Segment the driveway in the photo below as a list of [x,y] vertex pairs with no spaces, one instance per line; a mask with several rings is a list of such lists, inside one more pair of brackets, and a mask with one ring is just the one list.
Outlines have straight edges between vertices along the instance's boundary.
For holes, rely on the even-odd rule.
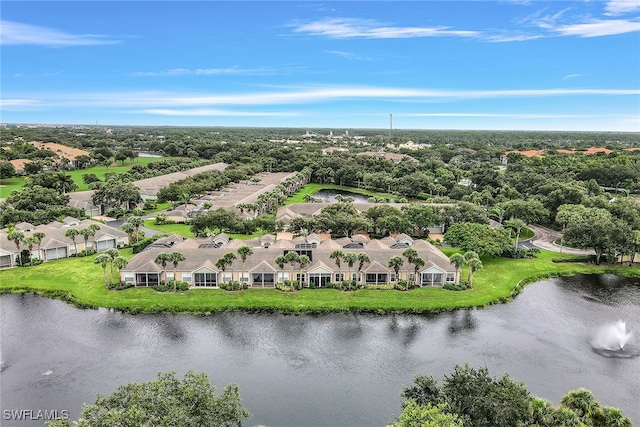
[[530,240],[534,247],[551,251],[576,255],[592,255],[596,252],[592,250],[584,250],[562,247],[554,242],[558,240],[562,237],[562,233],[539,225],[528,225],[526,226],[536,234]]

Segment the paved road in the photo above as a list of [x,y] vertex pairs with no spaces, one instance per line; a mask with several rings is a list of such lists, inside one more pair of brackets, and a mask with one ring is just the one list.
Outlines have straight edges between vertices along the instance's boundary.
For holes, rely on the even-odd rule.
[[551,251],[577,255],[590,255],[594,254],[594,250],[582,250],[563,247],[554,243],[562,237],[562,233],[556,231],[539,225],[527,225],[527,228],[531,229],[535,233],[534,237],[530,240],[533,245],[541,249],[549,250]]

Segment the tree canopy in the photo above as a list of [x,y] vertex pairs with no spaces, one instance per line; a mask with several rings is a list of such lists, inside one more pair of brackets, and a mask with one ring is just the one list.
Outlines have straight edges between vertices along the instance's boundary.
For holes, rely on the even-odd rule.
[[181,381],[173,372],[159,374],[156,380],[143,383],[132,382],[121,386],[112,394],[108,396],[98,395],[94,404],[84,405],[80,418],[72,423],[68,420],[59,420],[48,423],[48,427],[68,427],[72,426],[93,427],[129,426],[144,427],[180,426],[185,427],[223,427],[242,426],[242,421],[251,415],[242,405],[238,385],[230,384],[225,387],[221,395],[216,394],[215,389],[210,383],[206,374],[189,371]]

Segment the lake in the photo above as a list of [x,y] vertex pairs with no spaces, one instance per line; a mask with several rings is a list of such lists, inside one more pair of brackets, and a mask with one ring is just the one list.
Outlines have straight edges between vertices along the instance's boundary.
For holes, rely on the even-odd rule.
[[[623,318],[634,335],[626,347],[639,349],[640,280],[608,275],[551,279],[530,285],[512,302],[483,310],[463,311],[424,316],[383,316],[342,314],[315,316],[301,315],[226,313],[209,316],[181,315],[129,315],[105,309],[81,310],[57,301],[31,295],[1,295],[1,410],[68,410],[72,418],[78,417],[83,402],[94,402],[96,393],[111,394],[121,383],[154,380],[158,371],[204,371],[219,390],[230,381],[239,384],[244,404],[253,415],[245,426],[383,426],[400,413],[402,385],[410,385],[415,374],[432,374],[439,380],[457,364],[469,363],[473,367],[487,366],[492,377],[508,372],[513,379],[525,382],[532,394],[551,400],[555,405],[567,391],[581,387],[589,388],[601,403],[618,407],[636,423],[640,423],[640,358],[610,358],[594,352],[590,343],[599,327]],[[3,422],[2,426],[36,426],[43,422]]]

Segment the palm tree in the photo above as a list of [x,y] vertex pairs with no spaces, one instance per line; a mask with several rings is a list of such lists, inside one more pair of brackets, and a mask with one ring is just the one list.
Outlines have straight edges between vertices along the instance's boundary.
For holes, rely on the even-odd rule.
[[286,261],[290,263],[291,267],[291,283],[295,282],[294,281],[294,277],[293,273],[294,269],[294,265],[299,262],[300,258],[300,256],[297,252],[291,251],[289,251],[284,257]]
[[304,268],[311,263],[311,259],[306,255],[301,255],[298,262],[300,267],[300,286],[302,286],[302,281]]
[[232,276],[231,280],[232,286],[232,290],[234,290],[233,287],[233,262],[238,258],[231,252],[227,252],[223,257],[224,262],[225,260],[225,265],[231,267],[231,276]]
[[403,256],[408,259],[409,264],[410,264],[414,263],[412,262],[414,258],[418,257],[418,253],[415,249],[411,248],[409,248],[404,251],[403,250],[402,256]]
[[562,405],[573,410],[583,422],[591,421],[593,416],[599,406],[592,393],[588,389],[581,388],[568,392],[561,400]]
[[336,267],[337,265],[338,270],[340,270],[341,264],[341,259],[343,258],[344,254],[341,250],[336,250],[332,251],[329,257],[331,258],[329,259],[334,259],[335,261]]
[[178,263],[185,260],[186,259],[184,255],[180,252],[176,251],[174,251],[169,254],[169,259],[173,264],[173,274],[174,288],[174,292],[178,291],[177,290],[177,276],[176,278],[177,271],[177,267]]
[[166,282],[166,267],[168,263],[170,260],[169,254],[165,252],[161,252],[156,255],[156,256],[154,260],[155,263],[161,265],[163,269],[163,273],[165,282]]
[[76,239],[75,241],[76,236],[80,234],[79,230],[73,228],[69,228],[69,229],[65,231],[65,237],[69,238],[73,241],[75,249],[75,251],[76,257],[78,253],[77,248],[77,244]]
[[46,235],[44,232],[33,232],[32,237],[36,239],[38,247],[38,259],[42,261],[41,247],[41,243],[43,239]]
[[371,260],[369,256],[365,253],[358,253],[357,256],[359,263],[357,272],[359,276],[365,264],[367,264],[371,263]]
[[287,262],[285,256],[281,255],[277,257],[276,257],[274,261],[279,267],[281,270],[283,275],[284,270],[284,267]]
[[133,226],[135,230],[134,237],[135,235],[135,242],[139,241],[140,236],[140,232],[139,228],[144,222],[143,218],[139,216],[131,216],[127,218],[127,222]]
[[450,262],[455,266],[455,271],[457,277],[458,275],[458,271],[462,265],[464,265],[466,261],[464,256],[463,255],[459,253],[454,253],[456,254],[452,254],[449,258]]
[[113,265],[115,265],[118,270],[119,273],[121,273],[122,268],[123,268],[128,264],[128,260],[122,256],[118,256],[112,261]]
[[[407,248],[402,254],[405,258],[406,257],[409,264],[413,264],[413,261],[417,258],[419,258],[418,253],[415,249],[411,248]],[[415,281],[415,276],[414,278],[414,283]]]
[[113,276],[113,261],[120,255],[118,250],[115,248],[110,248],[104,253],[110,257],[110,272],[112,278]]
[[469,269],[469,284],[470,288],[473,288],[472,279],[473,281],[473,275],[475,272],[483,267],[482,261],[478,258],[473,258],[468,261]]
[[20,263],[21,266],[22,264],[22,258],[20,254],[20,246],[23,241],[25,237],[23,233],[12,228],[8,231],[7,236],[8,241],[13,241],[16,246],[18,254],[18,259]]
[[398,275],[400,267],[403,265],[403,261],[401,257],[397,256],[394,256],[390,258],[388,262],[388,266],[394,270],[396,276],[396,280],[398,280]]
[[24,237],[23,243],[27,246],[29,253],[29,257],[30,265],[33,266],[33,261],[32,254],[33,246],[37,244],[38,243],[38,239],[33,236],[29,236],[25,238]]
[[415,257],[412,262],[414,266],[414,285],[416,282],[418,277],[418,273],[419,269],[423,267],[425,265],[425,261],[421,258],[419,257]]
[[135,241],[134,236],[136,230],[135,226],[131,223],[125,222],[125,224],[124,222],[120,228],[124,232],[128,234],[130,243],[136,243],[136,239]]
[[349,252],[344,254],[342,259],[348,266],[349,275],[347,280],[351,281],[352,279],[352,272],[351,272],[353,267],[358,260],[358,256],[354,253]]
[[465,264],[469,265],[468,281],[469,281],[471,287],[471,283],[473,272],[471,266],[471,261],[474,260],[479,260],[479,257],[477,253],[473,251],[468,251],[463,255],[465,262]]
[[511,219],[505,222],[505,226],[515,229],[516,233],[515,248],[515,250],[517,250],[519,237],[522,229],[526,224],[522,220],[515,218],[517,219]]
[[104,273],[105,281],[106,286],[108,287],[109,283],[106,270],[107,264],[111,261],[111,257],[109,255],[105,254],[99,254],[94,260],[95,265],[96,264],[101,264]]
[[225,259],[224,256],[222,257],[216,261],[215,265],[216,267],[217,268],[223,272],[223,278],[222,282],[224,285],[224,273],[226,270],[227,264]]
[[248,246],[245,245],[238,248],[237,252],[241,259],[242,263],[242,268],[240,281],[241,283],[241,289],[242,287],[242,278],[244,277],[245,265],[246,259],[254,253],[252,249]]
[[93,237],[95,235],[96,231],[100,229],[100,228],[101,227],[96,224],[92,224],[85,228],[80,230],[79,233],[83,236],[85,243],[85,250],[88,250],[88,243],[89,237]]

